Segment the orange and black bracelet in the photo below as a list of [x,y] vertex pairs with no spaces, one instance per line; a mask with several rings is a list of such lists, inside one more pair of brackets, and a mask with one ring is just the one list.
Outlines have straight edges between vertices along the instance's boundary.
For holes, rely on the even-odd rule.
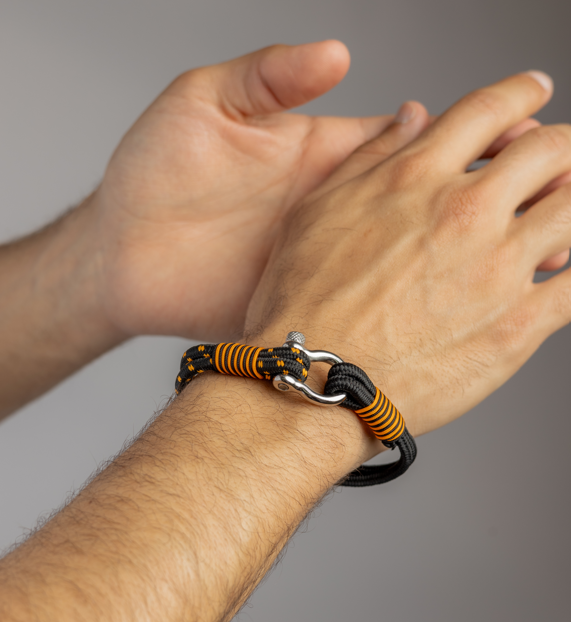
[[[327,351],[312,351],[305,348],[305,337],[300,332],[290,332],[283,346],[275,348],[263,348],[234,343],[204,344],[195,346],[187,350],[182,357],[180,370],[175,386],[177,395],[198,375],[208,371],[271,381],[277,390],[297,392],[315,405],[337,405],[354,411],[370,428],[377,439],[390,449],[399,448],[400,460],[389,464],[377,465],[363,465],[348,475],[340,484],[352,487],[360,487],[386,483],[403,474],[415,460],[417,451],[414,439],[407,430],[403,417],[393,404],[373,383],[362,369]],[[317,393],[305,384],[312,362],[325,362],[331,365],[323,394]]]

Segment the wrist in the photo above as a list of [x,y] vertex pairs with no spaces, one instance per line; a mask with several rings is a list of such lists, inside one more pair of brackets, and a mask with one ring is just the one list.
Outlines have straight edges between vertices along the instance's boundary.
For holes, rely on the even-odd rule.
[[[326,322],[317,324],[309,322],[306,317],[303,322],[293,320],[284,325],[299,327],[305,337],[305,349],[331,352],[343,362],[356,366],[369,376],[369,380],[382,391],[397,408],[407,408],[414,401],[415,393],[410,388],[410,381],[405,374],[403,379],[401,365],[389,366],[377,349],[371,350],[370,343],[356,343],[350,339],[350,330],[345,331],[342,325],[338,330],[328,330]],[[270,324],[255,336],[248,334],[249,343],[259,343],[268,348],[270,344],[283,343],[286,332],[283,327],[284,321],[277,324]],[[306,385],[318,393],[322,393],[325,386],[331,379],[329,363],[313,362]],[[386,446],[381,442],[375,440],[375,436],[370,428],[363,424],[363,430],[365,437],[365,457],[361,463],[386,450]],[[350,417],[351,413],[345,408],[340,408]],[[331,370],[334,376],[338,376],[339,370]],[[359,419],[354,414],[352,418]]]
[[[5,354],[0,362],[0,370],[10,391],[4,391],[0,404],[0,415],[6,414],[37,396],[82,366],[126,339],[105,317],[102,306],[103,292],[103,281],[100,268],[101,252],[97,245],[93,212],[87,199],[83,204],[38,232],[0,248],[0,296],[5,303],[0,310],[0,339]],[[33,384],[28,380],[25,371],[29,368],[30,351],[33,354],[36,370]]]
[[209,412],[225,434],[220,437],[221,443],[228,443],[228,459],[233,462],[238,455],[243,460],[246,473],[249,461],[256,467],[263,464],[266,476],[275,479],[273,486],[285,485],[293,493],[297,490],[311,491],[312,503],[338,481],[378,451],[371,451],[371,439],[365,428],[353,413],[334,406],[319,406],[306,402],[299,396],[277,392],[269,381],[207,373],[193,380],[177,400],[184,411]]
[[103,247],[97,234],[97,214],[92,205],[92,195],[81,204],[39,234],[34,262],[36,273],[34,281],[35,296],[49,305],[51,324],[44,338],[54,341],[61,348],[63,338],[69,350],[68,354],[79,359],[94,358],[125,340],[126,336],[110,322],[105,313],[105,287],[102,269]]
[[[22,596],[33,611],[46,601],[63,608],[61,618],[74,607],[82,613],[88,600],[96,598],[103,616],[161,618],[220,620],[238,610],[304,518],[335,482],[352,470],[363,459],[363,446],[358,422],[340,409],[315,407],[275,391],[269,382],[206,373],[192,382],[126,451],[85,488],[71,504],[11,556],[13,584],[1,580],[3,594]],[[116,600],[114,594],[131,594],[131,598]]]

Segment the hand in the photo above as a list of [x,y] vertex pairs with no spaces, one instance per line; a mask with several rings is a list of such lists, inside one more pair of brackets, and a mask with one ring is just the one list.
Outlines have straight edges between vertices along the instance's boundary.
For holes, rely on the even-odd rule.
[[[145,333],[166,334],[217,340],[242,333],[247,305],[262,273],[281,224],[294,204],[325,180],[352,151],[382,133],[394,119],[390,116],[359,119],[284,114],[284,110],[304,104],[328,91],[343,78],[349,67],[349,53],[343,44],[334,40],[292,47],[274,46],[220,65],[193,70],[179,77],[149,108],[126,135],[111,160],[102,183],[90,201],[97,247],[101,248],[101,300],[106,318],[126,336]],[[414,139],[430,122],[424,107],[414,103],[402,138],[405,142]],[[529,118],[509,132],[491,149],[496,151],[537,123]],[[388,151],[377,155],[377,161],[392,154]],[[365,149],[360,157],[371,156]]]
[[[80,206],[41,231],[0,248],[0,299],[5,300],[1,310],[0,335],[4,356],[0,356],[0,372],[5,381],[0,392],[0,418],[39,395],[88,362],[132,336],[143,333],[169,334],[208,339],[231,335],[242,329],[247,303],[263,269],[281,220],[294,202],[322,182],[339,163],[359,145],[382,132],[392,121],[392,116],[365,119],[321,118],[280,114],[286,108],[302,104],[332,88],[348,70],[349,54],[342,44],[332,41],[294,47],[276,46],[224,64],[188,72],[177,80],[151,105],[124,138],[112,158],[99,189]],[[411,110],[417,114],[404,125],[403,137],[415,138],[429,122],[425,108],[415,103]],[[40,373],[31,385],[26,373],[31,347]]]
[[[309,348],[332,350],[348,361],[362,366],[401,411],[414,436],[437,428],[466,412],[506,381],[550,334],[571,320],[571,271],[562,273],[541,284],[532,283],[538,265],[571,245],[571,185],[565,185],[536,202],[517,219],[516,210],[571,169],[571,128],[566,125],[534,128],[512,142],[483,168],[469,173],[465,168],[503,132],[543,106],[551,96],[548,76],[538,75],[544,86],[530,74],[520,74],[468,95],[439,118],[422,136],[381,164],[355,167],[353,155],[324,185],[305,199],[291,214],[249,308],[246,329],[250,341],[266,345],[280,343],[289,329],[305,332]],[[380,445],[368,435],[369,456],[379,451]]]
[[[378,135],[392,122],[392,116],[367,119],[318,118],[279,114],[280,110],[303,103],[331,88],[345,75],[349,60],[345,47],[336,41],[294,47],[276,46],[221,65],[192,71],[178,78],[149,108],[122,141],[112,159],[99,189],[78,208],[39,232],[0,248],[0,299],[5,300],[1,310],[0,335],[4,356],[0,356],[0,372],[5,381],[0,392],[0,418],[36,397],[91,360],[131,336],[142,333],[159,333],[217,340],[242,329],[247,303],[262,271],[281,221],[295,202],[320,183],[357,146]],[[409,103],[404,108],[408,121],[400,124],[399,143],[393,146],[382,139],[353,158],[381,160],[420,134],[430,120],[421,104]],[[495,146],[496,151],[537,122],[529,119],[505,135]],[[40,373],[31,386],[26,372],[31,347]]]
[[[392,122],[392,116],[363,119],[338,118],[283,114],[283,110],[303,104],[336,86],[348,70],[350,56],[341,42],[328,41],[292,47],[274,46],[223,64],[194,70],[179,77],[144,113],[119,145],[89,206],[96,217],[94,232],[102,247],[102,302],[111,321],[128,335],[143,333],[175,334],[208,339],[223,338],[242,330],[247,305],[262,272],[281,222],[293,205],[322,182],[355,148],[379,134]],[[425,109],[416,104],[415,118],[406,124],[409,140],[419,134],[429,121]]]
[[[414,434],[440,425],[488,393],[521,363],[542,338],[571,316],[571,282],[568,273],[535,287],[530,280],[536,265],[571,243],[571,190],[566,186],[539,200],[518,220],[513,217],[518,205],[571,165],[571,129],[565,126],[531,130],[503,150],[484,170],[466,174],[464,169],[502,131],[539,107],[550,95],[528,76],[517,76],[465,98],[408,148],[407,127],[396,122],[374,142],[359,150],[338,172],[301,204],[290,217],[249,310],[249,329],[261,326],[260,342],[279,343],[288,328],[304,329],[311,345],[328,347],[364,366],[402,409]],[[343,417],[339,408],[326,408],[316,417],[314,406],[276,394],[269,384],[236,377],[203,374],[149,426],[139,438],[90,483],[61,512],[0,562],[0,616],[4,619],[99,619],[224,620],[232,618],[306,515],[332,485],[377,449],[354,416]],[[396,153],[381,166],[376,163],[390,152]]]

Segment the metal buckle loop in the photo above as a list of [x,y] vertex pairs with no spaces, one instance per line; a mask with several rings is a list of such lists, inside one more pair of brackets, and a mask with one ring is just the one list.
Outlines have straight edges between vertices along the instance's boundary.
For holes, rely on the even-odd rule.
[[[289,375],[280,374],[273,377],[273,387],[282,392],[286,392],[293,389],[311,403],[324,406],[341,404],[346,399],[347,394],[343,393],[336,395],[326,395],[318,393],[314,391],[303,383]],[[341,358],[331,352],[318,350],[314,351],[308,350],[304,347],[305,338],[302,333],[295,331],[288,333],[284,347],[294,347],[299,349],[307,355],[311,362],[325,362],[331,365],[345,362]]]

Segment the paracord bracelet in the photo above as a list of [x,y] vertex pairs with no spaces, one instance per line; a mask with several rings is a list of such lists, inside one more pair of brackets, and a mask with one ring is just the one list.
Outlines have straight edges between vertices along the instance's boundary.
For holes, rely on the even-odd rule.
[[[415,460],[417,451],[414,439],[407,430],[403,417],[391,402],[372,382],[364,371],[355,365],[345,362],[332,352],[307,350],[304,346],[305,338],[301,332],[290,332],[283,346],[267,349],[234,343],[205,344],[192,347],[184,353],[175,387],[177,395],[199,374],[208,371],[272,381],[275,388],[283,392],[294,390],[315,405],[337,405],[352,410],[370,427],[377,439],[390,449],[399,448],[401,458],[396,462],[380,465],[363,465],[351,473],[340,483],[344,486],[361,487],[385,483],[403,474]],[[317,393],[305,384],[311,362],[325,362],[331,365],[323,394]]]

